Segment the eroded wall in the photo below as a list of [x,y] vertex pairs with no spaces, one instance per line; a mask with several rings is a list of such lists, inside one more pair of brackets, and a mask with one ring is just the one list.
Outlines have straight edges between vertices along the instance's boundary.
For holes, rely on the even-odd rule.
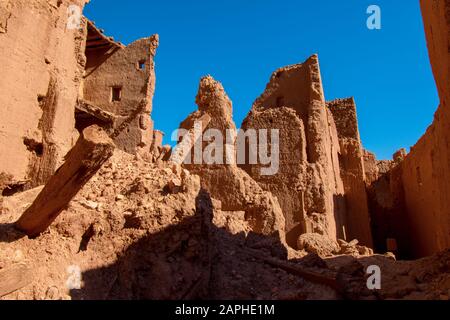
[[390,246],[397,248],[400,255],[407,258],[416,258],[430,255],[450,247],[450,152],[449,57],[450,3],[444,0],[427,1],[421,0],[421,6],[430,59],[440,99],[440,105],[434,116],[434,121],[408,154],[403,150],[396,153],[393,161],[378,162],[378,177],[374,178],[368,188],[370,208],[373,220],[373,231],[376,248],[390,250]]
[[449,58],[450,2],[443,0],[422,0],[421,5],[430,58],[440,98],[440,105],[435,115],[433,123],[424,135],[413,148],[402,164],[402,178],[405,196],[405,203],[407,211],[410,247],[414,256],[418,257],[432,254],[436,252],[450,247],[450,141]]
[[402,178],[402,162],[406,155],[406,151],[403,149],[393,155],[394,160],[386,160],[378,161],[373,154],[366,151],[364,153],[364,163],[366,174],[367,195],[374,248],[377,252],[393,252],[398,258],[405,259],[411,259],[413,256],[410,238],[407,213],[405,208],[404,193],[404,188]]
[[0,5],[0,135],[0,171],[12,175],[12,181],[27,181],[30,186],[44,183],[61,163],[64,156],[73,145],[78,135],[75,129],[74,111],[85,62],[84,53],[84,28],[71,30],[67,27],[68,15],[67,10],[69,5],[74,4],[83,7],[87,0],[62,1],[54,0],[1,0]]
[[369,247],[373,247],[367,196],[366,191],[364,161],[364,154],[359,133],[356,108],[356,104],[353,98],[339,99],[327,103],[328,108],[331,110],[336,126],[338,134],[340,147],[339,162],[342,170],[340,170],[345,192],[346,210],[346,235],[348,239],[358,239],[360,243]]
[[[269,192],[265,191],[243,170],[236,165],[235,161],[227,161],[226,146],[222,146],[222,142],[227,142],[229,146],[234,146],[235,140],[230,138],[235,137],[236,127],[232,117],[232,104],[221,83],[208,76],[201,79],[196,100],[199,109],[191,114],[180,124],[180,128],[186,131],[180,138],[179,148],[188,136],[191,143],[187,144],[190,154],[181,153],[184,167],[192,173],[200,176],[202,188],[207,191],[216,200],[221,203],[218,209],[233,216],[243,211],[246,221],[255,233],[267,235],[273,235],[284,242],[284,218],[278,200]],[[196,142],[194,133],[196,122],[201,125],[205,135]],[[214,129],[222,135],[222,141],[218,136],[207,138],[207,133]],[[203,154],[199,160],[196,155],[195,146],[198,142]],[[230,139],[226,140],[228,134]]]
[[[114,47],[109,52],[101,49],[93,50],[88,50],[87,55],[88,61],[83,88],[83,98],[95,106],[116,115],[115,132],[112,137],[117,146],[128,153],[135,153],[140,149],[150,149],[153,137],[153,122],[150,117],[152,110],[152,101],[155,88],[155,77],[154,58],[158,44],[158,35],[139,40],[126,47]],[[121,95],[118,99],[113,97],[113,90],[119,90]]]
[[260,165],[241,165],[265,190],[272,192],[280,201],[286,221],[287,243],[296,248],[298,238],[302,233],[313,232],[326,235],[333,239],[345,237],[345,210],[344,188],[340,173],[339,156],[340,149],[336,126],[330,111],[326,108],[319,67],[318,58],[315,54],[303,63],[279,69],[273,74],[265,91],[255,102],[251,111],[242,124],[242,129],[280,129],[280,169],[277,174],[268,176],[260,175]]

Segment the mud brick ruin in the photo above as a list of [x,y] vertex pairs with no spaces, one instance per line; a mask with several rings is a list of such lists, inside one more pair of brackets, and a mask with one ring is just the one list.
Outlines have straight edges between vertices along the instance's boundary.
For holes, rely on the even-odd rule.
[[[261,175],[263,165],[230,163],[225,165],[179,164],[171,161],[172,149],[162,145],[164,133],[154,129],[151,113],[156,80],[154,59],[158,48],[158,35],[138,40],[126,46],[105,35],[94,23],[83,17],[78,28],[67,28],[67,12],[69,5],[85,6],[86,0],[0,0],[0,298],[13,299],[254,299],[380,299],[403,298],[448,299],[450,292],[450,90],[450,4],[445,0],[420,1],[430,57],[441,102],[432,124],[409,153],[401,149],[388,161],[380,161],[361,144],[357,118],[357,102],[352,98],[325,101],[318,55],[313,55],[302,63],[280,68],[273,73],[265,90],[255,101],[241,126],[242,130],[279,129],[280,162],[276,175]],[[180,128],[193,131],[195,121],[204,122],[205,129],[236,130],[231,101],[222,85],[210,76],[201,78],[196,102],[199,107],[180,124]],[[365,287],[364,269],[372,264],[381,265],[386,285],[376,295]],[[81,267],[84,281],[83,288],[68,290],[65,284],[66,267],[74,264]],[[1,281],[8,275],[16,276],[22,281]],[[394,256],[419,261],[396,261]],[[252,141],[245,139],[245,148],[250,149]]]
[[[15,185],[36,186],[45,183],[62,162],[65,155],[75,143],[80,133],[88,126],[97,124],[110,133],[119,149],[132,153],[148,152],[153,141],[153,124],[149,116],[152,110],[152,100],[155,87],[154,57],[158,43],[158,36],[139,40],[127,47],[106,36],[91,22],[83,19],[80,29],[67,30],[67,3],[60,1],[2,1],[0,13],[5,26],[1,41],[2,93],[0,103],[2,107],[2,131],[0,143],[4,157],[0,171],[12,175]],[[86,1],[77,1],[78,5],[83,6]]]

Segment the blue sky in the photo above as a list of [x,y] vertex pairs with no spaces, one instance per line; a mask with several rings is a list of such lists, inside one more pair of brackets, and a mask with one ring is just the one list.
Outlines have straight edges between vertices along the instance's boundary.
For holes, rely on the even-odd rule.
[[[167,133],[165,143],[170,143],[170,134],[188,114],[197,109],[195,99],[200,77],[209,74],[221,82],[233,102],[235,121],[238,127],[249,111],[253,102],[263,91],[272,72],[282,66],[302,62],[315,52],[319,55],[326,100],[354,96],[357,104],[361,137],[365,148],[375,153],[381,159],[390,159],[397,149],[414,145],[430,124],[439,102],[429,62],[419,5],[419,0],[314,0],[190,0],[139,0],[124,2],[105,0],[91,0],[83,12],[109,35],[126,44],[157,33],[161,36],[156,59],[157,84],[152,117],[157,128]],[[382,30],[371,30],[366,28],[366,8],[372,4],[379,5],[382,11]]]

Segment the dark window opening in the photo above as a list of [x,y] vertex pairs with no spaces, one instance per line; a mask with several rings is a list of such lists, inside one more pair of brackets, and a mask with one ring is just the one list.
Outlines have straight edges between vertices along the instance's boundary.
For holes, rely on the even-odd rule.
[[43,104],[44,101],[46,97],[47,96],[39,94],[37,97],[37,100],[40,105]]
[[145,70],[146,68],[146,61],[144,60],[142,60],[138,62],[138,66],[139,70]]
[[112,102],[116,102],[121,101],[122,95],[122,87],[112,87],[112,99],[111,97]]

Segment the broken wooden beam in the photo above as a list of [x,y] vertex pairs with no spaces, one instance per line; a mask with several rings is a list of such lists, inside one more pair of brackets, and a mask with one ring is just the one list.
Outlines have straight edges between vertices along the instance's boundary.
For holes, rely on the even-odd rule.
[[293,265],[287,261],[281,261],[277,259],[261,255],[261,252],[256,250],[247,248],[245,251],[254,258],[264,262],[272,266],[283,270],[287,272],[301,277],[308,281],[319,284],[329,287],[333,289],[339,293],[342,293],[344,289],[339,283],[337,279],[337,275],[329,271],[327,275],[312,271],[304,269],[298,266]]
[[55,172],[31,206],[25,212],[15,224],[16,228],[30,237],[35,237],[44,232],[67,206],[72,199],[79,191],[112,155],[114,150],[114,145],[112,141],[104,131],[99,127],[95,125],[85,129],[75,145],[66,156],[64,164]]

